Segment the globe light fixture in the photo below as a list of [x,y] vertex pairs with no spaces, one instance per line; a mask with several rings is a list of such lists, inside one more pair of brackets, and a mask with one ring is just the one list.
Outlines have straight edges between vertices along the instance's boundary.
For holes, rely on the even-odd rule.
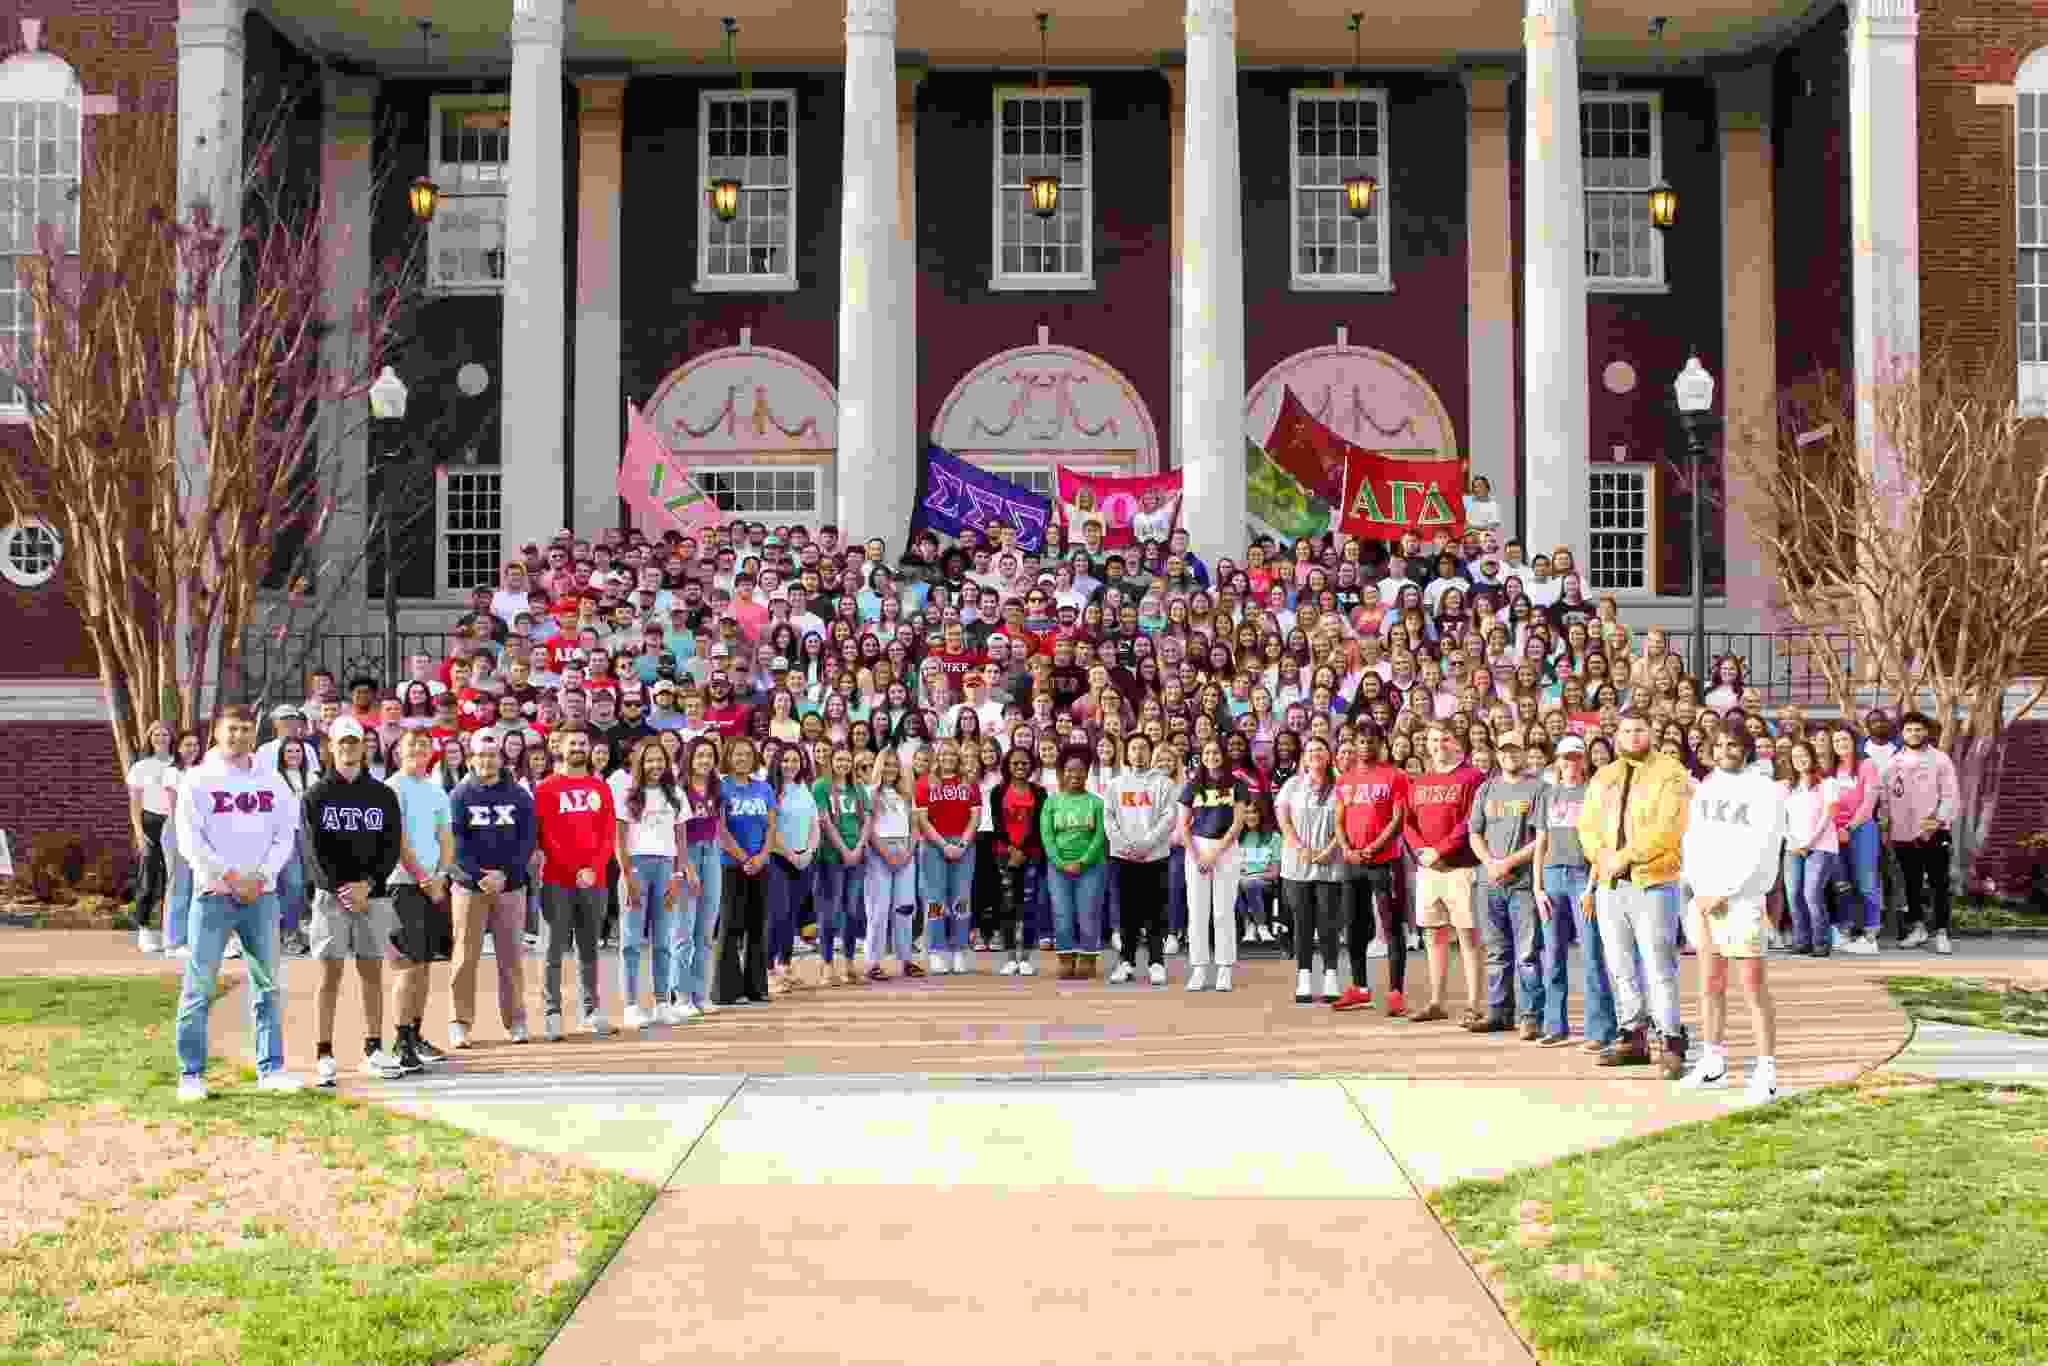
[[382,420],[400,420],[405,416],[408,399],[408,389],[391,366],[386,365],[367,391],[372,417]]

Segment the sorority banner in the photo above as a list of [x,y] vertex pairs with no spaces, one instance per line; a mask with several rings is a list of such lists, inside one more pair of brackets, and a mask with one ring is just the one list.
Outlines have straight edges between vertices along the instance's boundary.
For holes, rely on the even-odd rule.
[[1360,448],[1316,419],[1289,387],[1284,389],[1279,409],[1264,448],[1270,460],[1312,495],[1334,503],[1342,502],[1347,456]]
[[1309,491],[1292,475],[1271,459],[1264,449],[1247,440],[1247,519],[1255,533],[1270,535],[1288,544],[1304,537],[1320,536],[1333,529],[1338,518],[1335,502]]
[[670,451],[648,417],[629,400],[626,405],[627,437],[617,485],[618,493],[634,514],[635,525],[655,540],[671,529],[694,538],[723,520],[715,499],[704,493]]
[[922,526],[955,538],[964,526],[986,532],[1001,523],[1014,527],[1018,547],[1029,554],[1041,550],[1052,509],[1047,497],[961,459],[934,444],[927,447],[922,496],[913,515],[913,529]]
[[[1154,515],[1155,525],[1162,525],[1167,536],[1179,525],[1183,474],[1178,470],[1161,474],[1133,476],[1114,476],[1080,473],[1061,465],[1057,469],[1059,500],[1064,505],[1072,505],[1084,490],[1093,495],[1094,510],[1104,517],[1104,548],[1125,548],[1137,543],[1137,518],[1143,513],[1146,494],[1157,492],[1160,504]],[[1163,525],[1157,520],[1164,513]]]
[[[1463,498],[1456,481],[1464,468],[1458,462],[1403,460],[1354,447],[1345,461],[1341,528],[1346,534],[1364,539],[1393,540],[1412,529],[1426,541],[1442,536],[1457,537],[1463,534]],[[1453,484],[1448,491],[1442,486],[1447,479]]]

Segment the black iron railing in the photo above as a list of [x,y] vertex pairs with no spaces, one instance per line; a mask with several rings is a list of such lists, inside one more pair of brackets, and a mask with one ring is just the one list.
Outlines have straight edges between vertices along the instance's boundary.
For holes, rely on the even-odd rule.
[[397,659],[387,659],[387,640],[383,633],[292,632],[281,635],[254,629],[243,633],[240,676],[228,689],[247,702],[267,704],[304,699],[308,677],[314,670],[327,669],[344,692],[351,677],[368,676],[388,685],[407,673],[407,662],[414,653],[428,653],[438,659],[445,655],[448,637],[444,632],[399,633]]
[[[1833,694],[1821,659],[1831,656],[1850,677],[1855,677],[1858,636],[1847,632],[1709,632],[1705,633],[1710,672],[1714,661],[1731,654],[1741,660],[1747,686],[1759,689],[1769,705],[1832,703]],[[1671,650],[1686,660],[1691,656],[1691,631],[1667,631]]]

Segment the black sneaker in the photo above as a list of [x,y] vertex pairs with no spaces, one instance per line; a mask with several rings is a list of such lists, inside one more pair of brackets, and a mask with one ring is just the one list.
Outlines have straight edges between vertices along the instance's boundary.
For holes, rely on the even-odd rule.
[[409,1031],[400,1035],[397,1055],[400,1073],[404,1075],[416,1075],[424,1070],[424,1066],[416,1049],[413,1039]]
[[422,1063],[431,1065],[446,1061],[447,1054],[434,1045],[421,1034],[412,1039],[416,1055]]

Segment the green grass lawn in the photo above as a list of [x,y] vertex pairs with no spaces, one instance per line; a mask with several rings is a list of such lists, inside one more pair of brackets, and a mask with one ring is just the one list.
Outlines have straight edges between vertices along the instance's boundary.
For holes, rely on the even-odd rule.
[[1501,1180],[1459,1183],[1436,1194],[1433,1204],[1543,1360],[1559,1366],[1632,1366],[1669,1363],[1774,1366],[2025,1366],[2048,1358],[2048,1092],[1964,1084],[1910,1085],[1874,1077],[1709,1122],[1682,1127]]
[[1915,1018],[2048,1038],[2048,991],[2034,991],[1979,979],[1901,976],[1886,978],[1884,983],[1896,1002]]
[[653,1198],[653,1187],[318,1091],[279,1097],[241,1086],[197,1107],[177,1105],[171,1037],[176,978],[0,979],[0,1366],[29,1362],[524,1363],[535,1358]]

